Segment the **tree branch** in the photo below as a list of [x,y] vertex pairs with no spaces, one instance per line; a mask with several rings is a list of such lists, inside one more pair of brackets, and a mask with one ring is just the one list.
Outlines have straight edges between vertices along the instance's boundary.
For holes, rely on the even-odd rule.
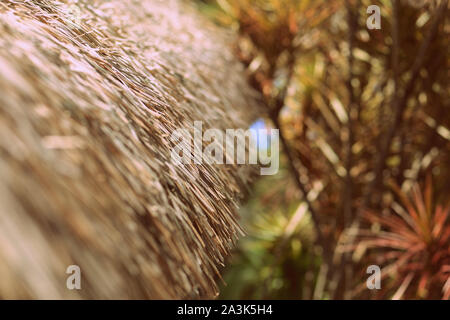
[[425,60],[427,52],[430,46],[432,41],[436,35],[441,21],[447,9],[448,4],[448,0],[444,0],[435,11],[434,20],[426,37],[420,48],[415,61],[412,67],[411,76],[405,87],[403,95],[398,99],[394,99],[395,103],[394,120],[389,128],[385,139],[382,143],[378,153],[379,155],[374,171],[375,177],[369,187],[363,202],[363,207],[366,207],[371,201],[371,196],[379,187],[382,181],[382,177],[386,162],[390,149],[395,134],[401,123],[407,103],[409,97],[413,91],[415,84]]

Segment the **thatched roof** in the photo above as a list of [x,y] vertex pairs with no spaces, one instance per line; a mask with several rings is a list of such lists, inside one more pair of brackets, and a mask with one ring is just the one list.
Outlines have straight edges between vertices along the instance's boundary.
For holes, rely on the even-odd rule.
[[[232,37],[201,17],[186,4],[179,1],[155,0],[30,1],[2,0],[0,6],[0,298],[199,298],[216,296],[219,271],[239,232],[236,210],[255,170],[246,166],[173,165],[170,158],[171,143],[169,137],[173,130],[191,126],[195,120],[201,120],[212,128],[247,128],[253,119],[255,100],[246,83],[242,68],[233,56],[231,48]],[[72,264],[81,266],[82,290],[67,290],[65,269]],[[75,13],[69,3],[77,3]]]

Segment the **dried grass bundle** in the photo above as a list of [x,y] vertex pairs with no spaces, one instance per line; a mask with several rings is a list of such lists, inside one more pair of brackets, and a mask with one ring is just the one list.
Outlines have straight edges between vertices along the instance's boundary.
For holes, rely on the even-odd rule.
[[[170,135],[175,129],[191,126],[194,120],[201,120],[207,125],[218,128],[246,128],[254,118],[255,96],[248,87],[240,64],[236,62],[229,47],[232,37],[197,15],[193,9],[181,1],[138,0],[126,1],[117,0],[67,1],[33,0],[29,1],[1,0],[0,10],[0,298],[202,298],[215,296],[218,290],[215,281],[219,273],[217,269],[231,249],[239,231],[236,208],[255,170],[245,166],[172,166],[170,159]],[[79,265],[82,273],[82,291],[66,289],[66,267],[73,264]]]

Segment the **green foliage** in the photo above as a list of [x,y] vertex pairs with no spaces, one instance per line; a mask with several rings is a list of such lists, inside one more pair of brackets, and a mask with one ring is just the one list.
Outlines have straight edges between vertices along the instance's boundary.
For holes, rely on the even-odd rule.
[[321,259],[313,245],[315,235],[312,231],[310,218],[303,209],[303,203],[298,201],[298,194],[292,194],[293,187],[286,169],[282,169],[279,175],[261,179],[257,184],[252,198],[243,210],[243,223],[247,228],[248,236],[242,239],[237,252],[233,255],[231,263],[232,267],[225,273],[225,282],[229,284],[221,289],[223,299],[270,299],[310,298],[312,293],[308,290],[314,285]]

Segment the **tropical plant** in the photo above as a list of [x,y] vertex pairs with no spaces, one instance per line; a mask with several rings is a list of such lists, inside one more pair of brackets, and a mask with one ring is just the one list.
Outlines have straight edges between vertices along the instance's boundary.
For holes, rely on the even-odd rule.
[[377,231],[369,231],[359,245],[372,250],[376,256],[372,260],[384,266],[382,272],[382,278],[388,279],[388,285],[378,293],[379,297],[396,299],[407,298],[437,298],[450,299],[450,203],[446,205],[437,204],[433,202],[432,180],[428,179],[423,193],[417,183],[413,187],[409,196],[402,191],[398,187],[394,187],[399,200],[404,206],[395,206],[396,210],[383,215],[377,212],[368,211],[364,214],[368,221],[377,226]]
[[[321,260],[320,269],[312,285],[316,294],[309,296],[317,299],[366,297],[367,292],[355,295],[355,288],[364,283],[365,275],[356,276],[369,260],[356,260],[346,248],[354,247],[358,230],[364,226],[363,213],[370,210],[381,215],[392,207],[395,194],[388,186],[391,180],[404,188],[424,179],[426,171],[432,173],[436,195],[444,197],[450,189],[450,124],[448,80],[449,54],[448,0],[425,1],[419,6],[417,1],[383,0],[377,2],[381,9],[381,30],[368,30],[366,26],[367,6],[375,4],[370,0],[338,0],[334,1],[286,0],[205,0],[201,3],[215,6],[221,21],[240,31],[240,38],[236,45],[236,52],[247,67],[250,82],[262,97],[267,123],[280,129],[280,140],[284,153],[287,186],[296,189],[297,204],[303,203],[307,206],[309,225],[314,231],[313,252],[320,251]],[[289,293],[289,282],[306,275],[300,272],[282,280],[285,285],[276,289],[277,294],[284,289]],[[272,215],[289,213],[290,202],[281,202],[279,207],[272,209]],[[429,294],[418,297],[429,297],[439,295],[431,285]],[[271,239],[272,244],[279,243],[283,233],[279,231],[278,236]],[[271,264],[273,271],[286,260],[280,259],[280,265]],[[275,193],[276,184],[268,192]],[[239,250],[235,262],[243,252]],[[300,229],[295,229],[295,235],[299,235]],[[265,196],[257,194],[260,200]]]

